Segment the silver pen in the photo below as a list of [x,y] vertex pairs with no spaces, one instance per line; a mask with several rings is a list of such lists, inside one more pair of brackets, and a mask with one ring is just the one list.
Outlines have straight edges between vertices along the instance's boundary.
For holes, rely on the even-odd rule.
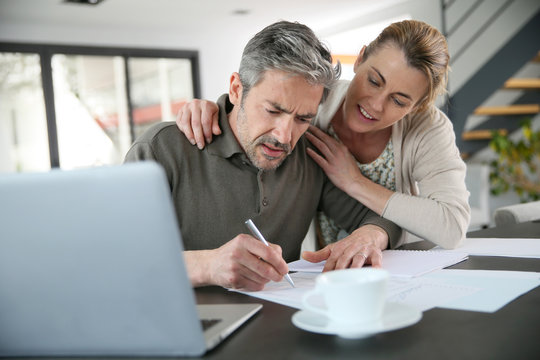
[[[260,232],[251,219],[248,219],[245,223],[254,236],[264,243],[266,246],[270,246],[269,244],[264,237]],[[292,279],[289,275],[290,274],[285,274],[285,279],[290,283],[292,287],[295,287],[294,283]]]

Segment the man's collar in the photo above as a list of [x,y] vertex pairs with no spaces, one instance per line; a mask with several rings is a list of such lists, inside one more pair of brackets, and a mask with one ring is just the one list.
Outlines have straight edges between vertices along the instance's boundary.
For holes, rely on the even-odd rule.
[[210,153],[224,158],[228,158],[238,153],[242,154],[244,153],[233,132],[230,126],[227,114],[232,110],[233,105],[230,102],[227,94],[224,94],[218,99],[217,104],[219,108],[219,124],[222,134],[216,137],[214,137],[212,143],[208,144],[207,148]]

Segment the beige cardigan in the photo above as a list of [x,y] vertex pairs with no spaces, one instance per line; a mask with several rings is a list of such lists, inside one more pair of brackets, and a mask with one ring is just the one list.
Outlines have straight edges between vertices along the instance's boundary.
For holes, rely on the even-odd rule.
[[[392,221],[404,229],[402,242],[416,241],[419,237],[430,241],[445,248],[456,248],[465,237],[470,219],[470,208],[468,202],[469,193],[465,185],[466,166],[455,143],[455,137],[452,124],[442,111],[433,106],[429,111],[412,116],[407,116],[393,125],[392,132],[396,180],[396,190],[387,203],[381,216]],[[327,130],[331,120],[342,104],[349,82],[340,80],[336,87],[321,106],[314,124],[322,129]]]

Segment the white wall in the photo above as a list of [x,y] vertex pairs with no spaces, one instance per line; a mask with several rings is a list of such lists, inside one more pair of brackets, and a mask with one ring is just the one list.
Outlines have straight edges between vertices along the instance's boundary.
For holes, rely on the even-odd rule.
[[[173,26],[165,24],[159,27],[147,27],[143,19],[137,25],[118,23],[96,26],[89,22],[80,22],[76,24],[65,22],[61,26],[54,19],[55,14],[50,14],[51,21],[47,21],[42,18],[35,22],[30,14],[24,21],[19,20],[13,21],[4,17],[0,23],[0,41],[85,45],[198,50],[200,57],[201,81],[202,97],[215,100],[219,95],[228,90],[229,79],[232,72],[237,70],[243,48],[251,36],[268,24],[281,19],[279,16],[271,15],[265,17],[258,14],[258,19],[264,19],[265,23],[252,21],[249,17],[235,19],[235,26],[227,26],[227,22],[223,21],[216,24],[200,23],[200,27],[186,33],[178,33]],[[316,7],[310,14],[307,10],[299,14],[293,19],[285,6],[282,11],[284,19],[302,22],[311,27],[323,40],[338,33],[404,14],[410,14],[413,18],[426,21],[437,27],[440,27],[440,15],[439,2],[430,0],[385,0],[396,5],[379,12],[374,6],[356,6],[356,11],[342,10],[341,14],[334,4],[329,3],[322,13],[328,15],[328,22],[321,21],[316,17],[322,12]],[[0,12],[10,9],[0,2]],[[20,6],[31,6],[30,2],[22,0]],[[360,48],[362,44],[355,44],[354,48]],[[9,1],[12,8],[16,1]],[[179,15],[178,22],[183,21]],[[338,25],[327,25],[331,22]],[[344,6],[349,2],[342,2]]]
[[243,40],[242,36],[238,36],[237,40],[231,41],[231,45],[226,45],[227,39],[220,39],[213,44],[206,41],[199,41],[195,36],[191,37],[187,36],[181,37],[174,34],[160,31],[126,27],[112,28],[98,28],[81,26],[68,28],[51,24],[5,24],[0,24],[0,40],[15,42],[44,43],[100,46],[173,49],[178,50],[198,50],[200,58],[201,80],[201,85],[204,97],[213,96],[219,92],[223,92],[223,87],[227,82],[229,72],[237,67],[237,58],[231,54],[240,54],[242,48],[240,44]]

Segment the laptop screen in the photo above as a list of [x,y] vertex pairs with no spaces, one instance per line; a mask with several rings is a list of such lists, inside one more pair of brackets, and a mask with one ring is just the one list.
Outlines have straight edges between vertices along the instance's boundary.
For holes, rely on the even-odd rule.
[[0,176],[0,335],[0,355],[196,355],[204,352],[205,343],[196,309],[194,294],[183,263],[182,244],[164,171],[156,163],[135,163],[126,165],[67,171],[55,170],[45,173],[6,175]]

